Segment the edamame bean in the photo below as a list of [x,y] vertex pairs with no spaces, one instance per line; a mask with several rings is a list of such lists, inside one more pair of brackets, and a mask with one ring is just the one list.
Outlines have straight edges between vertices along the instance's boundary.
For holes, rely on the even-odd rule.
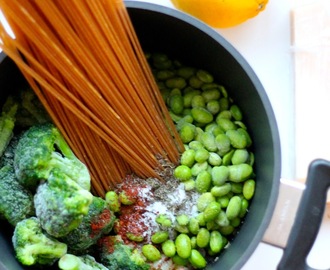
[[175,240],[175,244],[177,253],[180,257],[184,259],[188,259],[190,257],[191,253],[191,244],[189,236],[186,234],[180,233]]
[[208,90],[204,90],[206,91],[202,92],[202,95],[206,103],[207,102],[208,102],[212,100],[218,100],[220,97],[220,91],[217,89],[210,89]]
[[195,182],[195,187],[196,191],[200,193],[204,193],[208,191],[209,190],[211,186],[212,178],[209,172],[205,171],[201,171],[197,176]]
[[194,96],[202,94],[201,93],[201,91],[197,90],[192,90],[183,95],[183,104],[185,108],[190,108],[192,105],[192,98],[193,100]]
[[216,115],[218,112],[219,114],[220,109],[220,105],[218,101],[216,100],[211,100],[206,103],[206,108],[211,114]]
[[233,233],[235,229],[232,225],[227,225],[229,226],[224,226],[219,228],[219,233],[220,231],[221,235],[225,236],[229,235]]
[[172,260],[175,265],[182,266],[186,266],[188,263],[189,262],[188,259],[184,259],[180,257],[180,256],[176,254],[176,256],[175,254],[172,258]]
[[223,239],[219,231],[213,231],[211,232],[210,241],[210,248],[212,252],[216,254],[220,252],[223,246]]
[[246,163],[249,157],[249,152],[245,149],[236,149],[232,157],[231,161],[233,165],[239,164]]
[[153,245],[151,244],[145,244],[147,245],[143,245],[142,250],[143,255],[147,258],[148,261],[154,262],[159,260],[160,258],[161,260],[161,255],[160,251]]
[[174,170],[174,177],[180,180],[181,181],[185,181],[189,180],[192,176],[192,174],[191,170],[188,166],[184,165],[178,165]]
[[177,70],[177,75],[186,79],[187,79],[195,74],[196,70],[194,68],[190,67],[182,67]]
[[243,184],[241,183],[236,183],[234,182],[230,184],[231,186],[231,191],[236,194],[242,194],[243,190]]
[[204,70],[198,70],[196,73],[196,75],[200,81],[201,80],[204,83],[212,83],[213,81],[214,80],[212,75],[208,72]]
[[218,114],[217,119],[219,118],[223,118],[226,119],[231,120],[232,116],[231,112],[228,110],[224,110],[222,111]]
[[220,166],[222,161],[221,157],[216,153],[212,152],[209,153],[208,163],[213,166]]
[[241,220],[239,216],[235,218],[230,221],[230,225],[236,228],[237,227],[241,224]]
[[248,201],[249,200],[253,197],[255,190],[255,181],[253,179],[249,179],[244,182],[243,189],[243,193],[244,199],[245,197]]
[[240,121],[242,120],[242,113],[240,109],[237,105],[234,104],[230,107],[230,111],[232,115],[235,120]]
[[248,164],[243,163],[245,164],[232,165],[228,166],[229,172],[228,179],[233,182],[241,182],[247,179],[251,176],[253,172],[253,168]]
[[195,161],[199,163],[201,163],[207,161],[210,155],[209,151],[208,151],[204,148],[199,148],[201,149],[197,149],[195,153]]
[[170,108],[173,112],[173,113],[177,114],[181,114],[183,110],[184,106],[183,105],[183,97],[180,95],[174,95],[170,97],[169,105],[170,103]]
[[236,125],[230,120],[225,118],[217,117],[216,120],[217,123],[222,129],[223,130],[227,132],[229,130],[234,130],[236,129]]
[[249,204],[249,201],[247,199],[243,198],[242,201],[241,210],[239,216],[241,218],[242,218],[246,215]]
[[188,226],[188,228],[190,232],[191,233],[195,235],[197,234],[200,228],[199,223],[197,219],[193,217],[194,218],[190,218]]
[[212,169],[211,175],[212,179],[212,182],[214,186],[221,186],[228,180],[229,174],[229,168],[226,166],[214,166]]
[[252,140],[249,134],[246,130],[247,129],[242,128],[238,128],[237,131],[239,133],[245,137],[246,143],[246,147],[250,147],[252,144]]
[[166,241],[162,243],[162,250],[165,256],[169,257],[173,257],[176,253],[176,249],[175,244],[173,240],[166,240]]
[[183,182],[185,190],[186,191],[191,191],[195,189],[195,181],[192,179],[188,180]]
[[172,71],[168,70],[161,70],[157,72],[156,77],[159,80],[165,80],[170,78],[174,76],[176,74]]
[[213,134],[208,132],[204,132],[201,136],[201,141],[204,146],[208,151],[213,152],[217,151],[218,149],[217,144],[215,138]]
[[225,195],[226,196],[219,197],[217,200],[217,202],[219,202],[221,206],[221,208],[226,208],[228,205],[229,201],[229,197]]
[[179,225],[183,226],[188,225],[189,221],[189,217],[185,214],[182,214],[178,216],[177,215],[176,219]]
[[206,222],[214,220],[217,217],[221,210],[221,207],[219,203],[215,201],[210,203],[209,203],[205,209],[203,213],[204,213],[204,219]]
[[[199,212],[203,212],[209,203],[210,203],[216,200],[214,196],[209,192],[204,192],[206,193],[201,194],[197,200],[197,204],[196,205]],[[199,224],[202,226],[204,225]]]
[[106,202],[108,205],[111,211],[115,212],[119,212],[120,210],[120,205],[119,198],[117,193],[113,191],[110,191],[106,193],[105,198]]
[[190,238],[192,250],[193,249],[197,248],[197,240],[196,236],[194,236]]
[[215,137],[215,142],[218,150],[217,152],[221,157],[223,156],[230,151],[231,147],[231,143],[230,139],[225,135],[227,134],[220,134]]
[[221,210],[218,215],[215,219],[215,221],[219,226],[224,227],[230,225],[230,222],[227,216],[225,211],[223,210]]
[[180,164],[183,165],[190,167],[192,167],[195,162],[195,152],[196,154],[195,150],[191,149],[187,149],[189,150],[186,150],[182,153],[180,161]]
[[183,143],[188,143],[192,141],[193,140],[195,136],[195,132],[196,128],[193,124],[188,123],[184,123],[186,124],[183,124],[179,132],[180,137]]
[[169,218],[165,215],[163,214],[161,214],[156,217],[156,222],[162,226],[166,227],[170,227],[172,226],[172,222],[171,222],[170,218]]
[[194,119],[197,123],[203,124],[207,124],[212,122],[213,120],[213,116],[206,108],[200,107],[195,107],[191,109],[191,114]]
[[200,229],[196,237],[196,243],[198,247],[202,248],[206,247],[209,243],[210,239],[210,232],[205,228],[200,228]]
[[226,213],[228,220],[231,220],[237,217],[240,213],[242,202],[241,203],[241,198],[238,196],[233,196],[229,201],[229,203],[226,209]]
[[192,108],[196,107],[200,107],[204,108],[206,106],[206,102],[203,96],[201,95],[197,95],[193,96],[193,97],[191,101],[191,106]]
[[187,83],[185,79],[181,77],[173,77],[175,78],[170,78],[165,81],[165,85],[169,88],[174,89],[172,88],[184,89],[182,88],[186,87]]
[[227,166],[231,164],[231,160],[233,155],[235,151],[233,148],[232,150],[231,150],[222,157],[222,164],[225,166]]
[[203,86],[203,82],[196,76],[194,75],[190,77],[189,80],[189,85],[194,88],[198,89],[201,88],[202,84]]
[[191,141],[188,145],[189,147],[190,148],[196,151],[197,150],[200,148],[204,148],[204,147],[200,141],[195,140]]
[[208,168],[208,162],[206,161],[201,163],[196,163],[192,166],[191,171],[192,175],[196,177],[198,175],[203,171],[206,171]]
[[189,257],[189,261],[194,268],[201,269],[206,267],[207,261],[205,259],[198,250],[194,249],[191,252],[191,256]]
[[210,193],[211,191],[211,194],[215,197],[221,197],[227,194],[231,191],[232,187],[230,183],[226,183],[220,186],[214,186],[212,187]]
[[225,97],[221,98],[220,97],[219,103],[220,107],[220,111],[228,110],[229,108],[229,104],[230,104],[229,100]]
[[162,243],[168,239],[169,235],[167,231],[159,231],[155,233],[151,236],[151,239],[152,243],[157,244],[158,244]]
[[247,141],[245,136],[238,131],[236,130],[227,130],[226,132],[226,136],[228,137],[230,141],[232,146],[239,149],[242,149],[247,147]]

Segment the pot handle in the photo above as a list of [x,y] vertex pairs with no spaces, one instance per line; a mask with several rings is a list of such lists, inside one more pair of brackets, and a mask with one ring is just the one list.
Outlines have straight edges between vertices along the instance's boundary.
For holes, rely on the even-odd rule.
[[313,245],[319,230],[322,221],[326,203],[327,192],[330,185],[330,162],[322,159],[317,159],[310,164],[307,177],[306,187],[303,193],[293,226],[287,244],[280,262],[277,268],[279,270],[314,270],[307,265],[306,259]]

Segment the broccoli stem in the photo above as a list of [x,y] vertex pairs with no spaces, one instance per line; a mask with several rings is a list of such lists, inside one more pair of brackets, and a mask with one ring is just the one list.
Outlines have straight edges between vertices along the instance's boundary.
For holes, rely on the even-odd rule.
[[63,270],[79,270],[80,262],[79,258],[76,257],[76,256],[69,254],[67,254],[62,257],[61,258],[58,263],[59,268]]

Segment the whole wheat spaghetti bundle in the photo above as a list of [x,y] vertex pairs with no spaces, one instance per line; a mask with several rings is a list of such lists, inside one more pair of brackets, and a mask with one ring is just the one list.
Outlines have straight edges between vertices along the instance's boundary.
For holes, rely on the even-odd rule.
[[158,177],[157,170],[163,170],[160,159],[166,159],[176,164],[183,147],[155,82],[137,38],[123,2],[115,0],[97,0],[93,1],[83,0],[36,0],[32,1],[22,0],[0,0],[0,7],[15,35],[14,39],[5,30],[3,25],[0,25],[0,46],[4,51],[17,65],[78,157],[86,163],[91,173],[94,192],[101,196],[112,186],[119,182],[128,173],[134,172],[141,177]]

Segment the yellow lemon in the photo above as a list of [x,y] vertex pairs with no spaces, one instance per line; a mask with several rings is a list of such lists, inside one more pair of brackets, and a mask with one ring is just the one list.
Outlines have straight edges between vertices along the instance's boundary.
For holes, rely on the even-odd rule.
[[198,18],[213,27],[218,28],[225,28],[235,26],[242,23],[251,18],[254,17],[264,10],[269,0],[171,0],[175,7],[178,9],[188,13],[193,16]]

